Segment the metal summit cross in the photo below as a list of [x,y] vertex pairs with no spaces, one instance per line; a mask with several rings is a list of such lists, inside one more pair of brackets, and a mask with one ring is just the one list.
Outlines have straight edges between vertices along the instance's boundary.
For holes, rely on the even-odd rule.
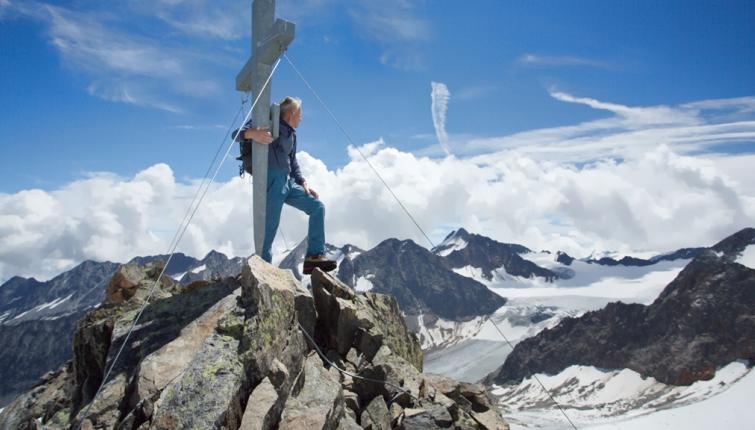
[[[236,90],[251,93],[253,101],[264,87],[264,89],[252,113],[252,123],[257,127],[269,125],[271,132],[277,130],[278,124],[271,124],[270,110],[270,91],[272,81],[265,87],[265,83],[272,72],[274,63],[283,54],[294,37],[295,24],[275,17],[275,0],[252,0],[252,55],[236,78]],[[252,146],[253,180],[253,216],[255,252],[260,256],[263,246],[266,212],[267,174],[268,146],[254,142]],[[276,138],[278,133],[273,133]]]

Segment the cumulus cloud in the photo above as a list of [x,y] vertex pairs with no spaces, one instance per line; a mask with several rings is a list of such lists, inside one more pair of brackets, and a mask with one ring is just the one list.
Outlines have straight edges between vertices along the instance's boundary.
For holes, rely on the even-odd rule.
[[445,128],[447,108],[450,97],[450,93],[447,87],[444,83],[435,82],[431,82],[431,110],[433,123],[438,140],[446,155],[450,155],[450,152],[448,144],[448,136]]
[[[686,246],[710,245],[738,229],[752,224],[755,216],[755,174],[751,170],[752,155],[735,155],[706,158],[683,156],[664,146],[621,162],[604,160],[576,167],[572,164],[539,160],[517,151],[505,151],[493,159],[448,157],[435,159],[404,152],[378,141],[359,148],[435,242],[459,225],[502,241],[521,243],[534,249],[563,250],[580,257],[596,251],[664,251]],[[178,182],[169,166],[159,163],[127,179],[106,173],[95,174],[52,191],[28,190],[0,196],[0,279],[15,275],[49,277],[86,259],[125,261],[137,255],[164,253],[200,181]],[[326,235],[329,242],[340,245],[348,242],[367,249],[389,237],[410,238],[424,246],[430,247],[353,146],[348,150],[349,163],[334,171],[310,154],[300,153],[300,163],[309,183],[319,192],[326,207]],[[252,253],[251,180],[238,177],[213,185],[178,249],[199,258],[213,248],[231,255],[247,256]],[[306,216],[286,206],[281,227],[290,245],[306,236]],[[281,234],[273,247],[278,253],[285,248]]]

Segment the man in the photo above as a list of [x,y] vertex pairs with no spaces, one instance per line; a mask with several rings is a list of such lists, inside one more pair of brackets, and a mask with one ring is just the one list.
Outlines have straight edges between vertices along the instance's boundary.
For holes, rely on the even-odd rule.
[[336,262],[325,258],[324,215],[324,206],[318,198],[318,193],[310,187],[302,175],[296,156],[297,147],[296,130],[301,120],[301,99],[286,97],[280,104],[280,118],[279,135],[274,141],[266,127],[257,128],[251,127],[249,123],[243,128],[243,139],[255,141],[259,143],[269,145],[268,154],[266,221],[262,253],[261,257],[268,262],[272,261],[271,247],[279,225],[283,203],[289,204],[309,215],[308,238],[308,245],[304,263],[303,274],[310,274],[315,267],[328,272],[336,268]]

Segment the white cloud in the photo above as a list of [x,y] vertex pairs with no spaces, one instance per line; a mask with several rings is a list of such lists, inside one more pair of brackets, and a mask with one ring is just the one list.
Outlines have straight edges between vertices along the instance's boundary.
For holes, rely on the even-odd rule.
[[[489,158],[460,159],[453,157],[434,159],[403,152],[377,141],[360,148],[429,235],[438,242],[452,228],[463,226],[502,241],[521,243],[534,249],[560,249],[581,257],[596,251],[664,251],[686,246],[710,245],[738,229],[753,224],[755,216],[755,176],[751,156],[719,156],[708,158],[681,156],[664,146],[620,162],[603,160],[577,168],[572,164],[534,159],[517,151],[506,151]],[[167,165],[157,164],[127,179],[102,172],[52,191],[28,190],[0,196],[0,280],[15,275],[49,277],[85,259],[125,261],[134,256],[164,252],[193,195],[198,182],[178,183]],[[350,162],[338,170],[329,170],[320,160],[301,152],[300,163],[309,183],[317,190],[326,206],[326,235],[329,242],[337,244],[352,243],[368,249],[388,237],[411,238],[424,246],[429,246],[354,148],[349,148]],[[178,250],[200,257],[212,248],[233,255],[248,255],[252,251],[251,182],[237,177],[212,187]],[[306,217],[288,207],[283,212],[282,228],[290,244],[306,236]],[[278,251],[285,247],[279,235],[275,246]]]
[[82,73],[91,80],[86,89],[92,95],[111,101],[159,109],[177,113],[185,110],[179,107],[188,99],[208,99],[222,93],[222,88],[212,68],[228,66],[237,62],[216,47],[211,50],[200,43],[186,44],[182,38],[166,37],[166,32],[150,32],[130,25],[133,20],[141,19],[141,14],[161,17],[167,24],[179,29],[184,37],[212,37],[231,38],[242,20],[248,27],[248,22],[214,3],[196,0],[172,2],[128,2],[105,8],[76,9],[75,5],[68,7],[33,1],[5,3],[2,10],[15,17],[35,19],[45,24],[49,42],[58,52],[64,65],[75,72]]
[[[164,164],[158,164],[138,173],[133,178],[123,178],[107,173],[97,173],[52,191],[27,190],[12,194],[0,194],[0,236],[4,245],[0,252],[0,279],[13,275],[37,276],[45,278],[86,259],[125,261],[136,255],[165,253],[170,241],[194,195],[198,181],[183,183],[176,182],[170,167]],[[240,178],[234,178],[229,181],[213,187],[186,234],[181,249],[201,258],[208,249],[217,249],[230,254],[247,255],[251,247],[251,238],[239,240],[251,225],[251,187]]]
[[576,66],[606,68],[611,68],[611,65],[605,62],[577,56],[547,56],[529,53],[520,56],[517,61],[521,64],[532,66],[553,67]]
[[624,121],[622,125],[627,128],[633,128],[644,127],[652,125],[696,125],[701,123],[696,111],[692,111],[684,109],[676,109],[665,106],[639,107],[631,107],[619,104],[603,102],[590,98],[573,96],[564,92],[555,91],[551,91],[550,95],[555,99],[564,102],[582,104],[598,110],[605,110],[615,114]]
[[[720,144],[745,143],[755,141],[755,120],[750,109],[752,101],[747,97],[728,100],[703,101],[673,106],[629,106],[601,101],[585,97],[576,97],[564,92],[552,91],[551,96],[557,101],[579,104],[610,113],[608,117],[571,125],[523,131],[509,135],[494,137],[454,136],[451,142],[451,150],[458,155],[467,155],[497,153],[503,150],[515,150],[535,159],[577,163],[608,158],[620,159],[628,157],[638,157],[663,145],[680,154],[694,154],[713,151]],[[431,146],[419,152],[420,154],[439,155],[437,148]]]
[[378,58],[380,63],[402,70],[420,70],[424,68],[424,57],[421,51],[422,46],[431,36],[431,27],[428,21],[416,17],[413,11],[416,2],[408,0],[394,0],[377,2],[366,0],[358,2],[349,12],[355,31],[368,40],[375,42],[382,51]]
[[147,1],[137,0],[132,2],[135,9],[147,15],[156,16],[169,25],[185,34],[205,38],[215,38],[229,40],[237,39],[249,35],[250,7],[251,2],[240,0],[167,0]]
[[450,98],[450,93],[447,87],[444,83],[435,82],[431,82],[431,110],[433,123],[438,141],[446,154],[450,156],[450,152],[448,144],[448,135],[445,126],[448,102]]

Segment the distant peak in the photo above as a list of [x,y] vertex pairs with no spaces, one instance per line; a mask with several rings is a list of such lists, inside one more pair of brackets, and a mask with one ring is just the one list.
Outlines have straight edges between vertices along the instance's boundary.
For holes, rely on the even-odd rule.
[[452,232],[452,236],[453,236],[466,239],[467,238],[471,235],[467,230],[462,227],[460,228],[454,232]]
[[203,260],[206,259],[216,257],[214,258],[221,257],[226,258],[228,257],[224,254],[213,249],[214,250],[209,251],[207,255],[203,258]]

